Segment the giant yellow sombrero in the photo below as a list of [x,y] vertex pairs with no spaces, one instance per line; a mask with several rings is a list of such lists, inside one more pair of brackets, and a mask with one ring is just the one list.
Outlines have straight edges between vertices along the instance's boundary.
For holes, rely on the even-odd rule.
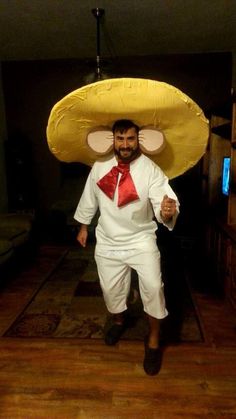
[[47,129],[47,136],[49,148],[58,159],[65,162],[80,162],[91,166],[101,156],[90,148],[87,140],[90,133],[102,127],[110,129],[115,121],[119,119],[130,119],[141,127],[154,127],[163,133],[166,145],[160,153],[150,155],[151,160],[158,164],[170,179],[182,174],[196,164],[203,155],[207,146],[209,131],[209,124],[202,111],[194,101],[177,88],[167,83],[144,79],[132,78],[119,78],[100,81],[80,88],[67,95],[54,106],[50,114]]

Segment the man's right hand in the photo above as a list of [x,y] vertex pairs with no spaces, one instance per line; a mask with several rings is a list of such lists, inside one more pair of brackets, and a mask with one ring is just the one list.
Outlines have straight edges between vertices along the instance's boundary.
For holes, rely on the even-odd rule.
[[88,236],[88,230],[87,225],[82,224],[78,233],[76,239],[80,244],[82,247],[86,247],[87,240]]

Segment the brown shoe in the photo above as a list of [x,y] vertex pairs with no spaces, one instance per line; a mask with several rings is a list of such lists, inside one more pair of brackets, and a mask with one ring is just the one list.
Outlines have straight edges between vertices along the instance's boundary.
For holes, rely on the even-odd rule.
[[120,339],[126,328],[125,324],[116,324],[114,323],[106,333],[105,338],[105,343],[108,345],[115,345]]
[[161,368],[162,360],[162,350],[159,348],[149,348],[147,343],[145,343],[145,354],[143,364],[144,371],[145,371],[147,375],[151,375],[152,376],[158,374]]

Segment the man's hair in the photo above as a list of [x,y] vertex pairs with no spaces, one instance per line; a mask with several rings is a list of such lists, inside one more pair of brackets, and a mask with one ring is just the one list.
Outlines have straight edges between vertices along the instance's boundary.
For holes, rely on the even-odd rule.
[[127,131],[127,130],[131,128],[135,128],[137,134],[138,134],[140,129],[133,121],[126,119],[120,119],[122,120],[117,120],[114,124],[112,128],[112,130],[113,134],[118,131],[122,133]]

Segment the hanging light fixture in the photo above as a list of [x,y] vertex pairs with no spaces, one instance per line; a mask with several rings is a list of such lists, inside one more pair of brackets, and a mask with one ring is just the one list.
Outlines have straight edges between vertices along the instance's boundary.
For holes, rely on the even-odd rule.
[[99,80],[102,78],[101,69],[100,64],[101,66],[101,59],[100,52],[101,54],[100,47],[100,23],[101,19],[105,12],[105,10],[100,8],[94,8],[96,9],[92,9],[92,13],[96,19],[96,72],[97,80]]
[[102,71],[101,66],[101,49],[100,34],[101,20],[105,13],[105,10],[101,8],[95,8],[91,10],[91,11],[93,15],[96,19],[96,63],[95,70],[87,75],[85,78],[85,83],[87,84],[95,82],[100,80],[107,79],[110,77]]

